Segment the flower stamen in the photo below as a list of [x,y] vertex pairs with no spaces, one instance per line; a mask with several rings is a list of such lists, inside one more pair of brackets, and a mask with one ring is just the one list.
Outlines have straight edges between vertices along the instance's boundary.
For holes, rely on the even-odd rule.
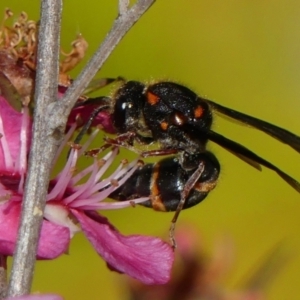
[[62,197],[65,192],[68,185],[73,174],[73,171],[76,165],[78,153],[78,150],[74,149],[72,149],[70,153],[69,158],[66,164],[66,165],[60,174],[56,177],[57,179],[56,184],[48,195],[47,197],[47,201],[49,201],[59,197]]

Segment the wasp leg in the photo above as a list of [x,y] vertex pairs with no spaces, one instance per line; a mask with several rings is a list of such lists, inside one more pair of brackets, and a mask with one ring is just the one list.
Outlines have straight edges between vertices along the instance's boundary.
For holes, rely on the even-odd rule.
[[199,166],[197,168],[194,173],[190,176],[183,189],[180,196],[180,201],[178,205],[175,213],[171,222],[171,225],[169,231],[169,237],[171,241],[172,245],[174,249],[177,247],[175,237],[174,238],[175,226],[176,222],[181,211],[190,192],[194,187],[201,176],[203,174],[205,166],[203,162],[200,162]]
[[105,144],[102,146],[98,148],[92,149],[88,151],[85,152],[85,155],[90,156],[96,156],[97,154],[110,147],[116,146],[117,147],[121,147],[137,152],[135,148],[131,146],[130,147],[130,142],[134,137],[135,134],[131,132],[127,132],[127,133],[119,135],[118,137],[114,139],[106,137],[104,138]]
[[141,155],[144,159],[146,157],[157,156],[163,156],[167,155],[176,154],[180,151],[176,149],[155,149],[157,150],[143,151],[141,154]]

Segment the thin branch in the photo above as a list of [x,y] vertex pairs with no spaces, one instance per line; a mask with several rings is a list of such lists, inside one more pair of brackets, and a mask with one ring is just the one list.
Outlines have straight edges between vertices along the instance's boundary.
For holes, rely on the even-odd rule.
[[119,0],[119,15],[123,15],[127,12],[129,4],[129,0]]
[[51,129],[47,128],[47,109],[49,105],[57,99],[58,74],[59,68],[59,49],[60,41],[59,37],[62,5],[62,0],[43,0],[41,7],[41,20],[39,32],[38,56],[36,80],[35,99],[35,108],[33,130],[33,137],[29,160],[29,172],[27,176],[25,191],[22,208],[21,223],[18,235],[18,239],[9,286],[8,296],[15,296],[29,293],[32,281],[39,235],[43,219],[43,214],[49,181],[49,173],[51,169],[51,163],[57,150],[58,142],[63,136],[63,130],[55,136]]
[[102,66],[110,54],[125,34],[156,0],[139,0],[131,9],[126,9],[127,0],[121,0],[119,5],[120,13],[111,30],[99,49],[75,82],[68,90],[64,98],[57,101],[58,56],[59,50],[59,36],[62,0],[42,0],[41,17],[41,22],[39,34],[39,46],[37,58],[37,68],[35,98],[35,109],[32,141],[29,162],[29,170],[26,181],[26,190],[24,195],[20,229],[18,235],[18,241],[12,269],[12,274],[9,284],[8,296],[15,296],[29,293],[33,275],[39,233],[43,219],[43,214],[48,186],[51,167],[53,159],[62,138],[68,116],[77,99],[97,72]]
[[103,65],[109,56],[120,41],[128,31],[137,21],[150,7],[156,0],[139,0],[136,4],[125,12],[121,15],[117,18],[111,30],[107,36],[94,55],[72,85],[67,91],[64,97],[62,102],[58,103],[55,111],[63,115],[69,115],[71,109],[75,103],[77,98],[81,95],[86,87]]

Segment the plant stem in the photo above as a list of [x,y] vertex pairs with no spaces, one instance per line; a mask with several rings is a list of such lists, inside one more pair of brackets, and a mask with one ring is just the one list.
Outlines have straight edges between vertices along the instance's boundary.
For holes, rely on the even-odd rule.
[[51,163],[56,152],[59,142],[63,136],[63,129],[56,130],[47,122],[49,107],[50,104],[56,101],[57,95],[59,60],[59,35],[61,18],[62,0],[42,0],[41,7],[41,19],[38,40],[37,66],[35,96],[34,97],[35,105],[32,142],[31,145],[29,161],[29,171],[27,175],[22,206],[21,220],[10,280],[9,285],[8,296],[14,296],[26,294],[30,292],[36,258],[36,254],[40,231],[43,219],[43,214],[49,181],[49,175],[51,168]]

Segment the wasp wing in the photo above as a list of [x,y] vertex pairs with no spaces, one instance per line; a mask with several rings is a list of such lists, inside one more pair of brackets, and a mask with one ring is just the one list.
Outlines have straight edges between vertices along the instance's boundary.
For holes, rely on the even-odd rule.
[[218,112],[231,118],[239,121],[266,133],[279,141],[288,145],[298,152],[300,153],[300,137],[294,134],[287,130],[272,124],[254,117],[248,115],[237,111],[230,108],[225,107],[210,100],[206,100],[213,109]]
[[257,169],[261,170],[261,165],[266,167],[274,171],[285,181],[297,191],[300,193],[300,183],[290,176],[271,163],[256,154],[242,145],[223,136],[213,131],[208,131],[207,135],[210,140],[221,146],[236,156]]

